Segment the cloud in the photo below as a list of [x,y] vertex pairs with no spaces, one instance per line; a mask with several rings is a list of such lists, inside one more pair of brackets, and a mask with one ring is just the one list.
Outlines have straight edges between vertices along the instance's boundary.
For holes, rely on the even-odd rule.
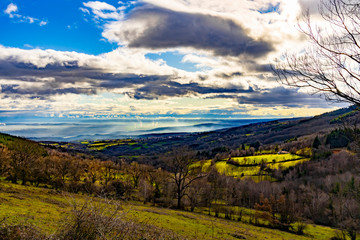
[[18,9],[17,5],[16,5],[12,3],[10,3],[4,11],[4,13],[8,14],[10,18],[12,18],[15,16],[12,14],[18,11]]
[[224,72],[216,70],[208,73],[185,73],[151,60],[139,57],[137,53],[118,50],[104,55],[96,56],[71,52],[62,52],[51,50],[32,49],[28,50],[0,47],[0,93],[3,97],[16,99],[20,97],[32,99],[36,98],[50,101],[56,96],[72,94],[97,96],[103,92],[110,92],[124,95],[136,100],[162,100],[187,97],[210,99],[227,99],[237,101],[241,104],[276,106],[307,106],[311,107],[324,106],[323,101],[319,105],[317,96],[310,96],[295,89],[286,89],[282,87],[270,88],[269,83],[265,89],[254,84],[244,81],[242,72]]
[[239,104],[251,104],[263,106],[284,106],[292,108],[310,107],[311,108],[325,108],[330,106],[326,102],[320,99],[318,95],[310,95],[307,93],[300,92],[300,89],[292,89],[281,87],[283,86],[265,90],[261,90],[250,95],[238,97]]
[[48,22],[44,20],[40,20],[36,18],[28,16],[24,16],[17,13],[18,11],[18,7],[16,4],[12,3],[10,3],[4,11],[4,13],[8,15],[10,18],[15,19],[20,22],[26,22],[32,24],[32,23],[36,23],[40,26],[44,26],[47,25]]
[[[103,31],[103,35],[108,41],[119,43],[119,49],[96,56],[78,53],[36,49],[25,50],[0,46],[0,109],[30,109],[62,111],[70,111],[78,114],[103,112],[108,113],[160,114],[175,113],[187,114],[212,112],[228,114],[253,111],[257,114],[264,108],[269,115],[276,108],[276,113],[281,116],[281,109],[296,108],[291,113],[306,115],[295,111],[308,108],[314,109],[327,107],[326,103],[315,96],[310,96],[298,90],[279,87],[270,68],[270,61],[285,49],[301,49],[303,46],[294,25],[303,3],[312,4],[305,0],[259,0],[255,1],[211,0],[141,0],[140,4],[126,2],[113,5],[100,1],[85,1],[80,9],[85,15],[89,14]],[[19,10],[15,4],[10,4],[4,12],[15,21],[20,21],[42,25],[47,23],[34,18],[19,15]],[[166,65],[173,52],[183,57],[181,62],[197,66],[197,72],[189,72]],[[157,54],[165,59],[153,60],[149,59],[151,54]],[[176,66],[170,58],[169,65]]]
[[90,9],[93,14],[94,14],[96,19],[115,20],[120,20],[124,17],[121,11],[113,6],[105,2],[95,1],[90,1],[88,2],[84,2],[83,5],[87,8],[81,8],[79,9],[85,13],[90,14],[90,11],[87,9]]
[[99,11],[99,12],[108,10],[109,11],[113,12],[117,10],[115,7],[105,2],[95,1],[88,1],[90,2],[83,3],[83,5],[90,8],[94,11]]
[[96,89],[86,88],[80,88],[76,87],[68,88],[55,88],[50,84],[46,84],[38,86],[34,85],[23,88],[20,84],[8,85],[5,84],[1,85],[1,89],[2,88],[0,92],[4,94],[7,96],[11,95],[12,96],[24,96],[28,95],[30,99],[31,98],[40,98],[45,99],[48,95],[65,94],[84,94],[88,95],[92,94],[96,94]]
[[105,26],[105,30],[103,36],[110,40],[123,44],[131,48],[166,49],[185,47],[209,51],[218,56],[244,56],[256,58],[265,56],[273,50],[272,43],[261,39],[257,39],[250,37],[247,31],[238,23],[230,19],[207,14],[180,12],[150,5],[139,7],[132,11],[127,20],[108,24]]
[[[111,61],[114,57],[110,55],[99,56],[95,56],[70,52],[62,52],[50,50],[39,50],[41,49],[25,50],[0,47],[0,83],[2,90],[1,92],[10,96],[16,96],[21,95],[31,97],[50,97],[51,95],[72,93],[77,94],[95,94],[100,90],[105,90],[119,88],[130,88],[134,85],[149,81],[150,72],[149,76],[131,73],[131,69],[126,69],[129,65],[123,64],[123,68],[116,72],[115,71],[119,66]],[[143,65],[151,64],[151,62],[143,61]],[[157,76],[152,77],[157,79]]]
[[169,97],[177,97],[191,95],[198,95],[200,96],[204,94],[213,94],[218,95],[216,94],[235,93],[237,94],[242,93],[253,93],[253,88],[246,89],[240,86],[234,86],[231,88],[220,87],[214,86],[202,86],[198,83],[181,84],[173,81],[168,81],[166,82],[162,81],[160,82],[154,82],[145,86],[138,88],[133,96],[136,99],[163,99]]
[[[114,91],[123,93],[136,99],[165,99],[171,97],[179,97],[193,95],[233,93],[252,92],[251,88],[243,87],[238,85],[220,86],[208,84],[200,84],[195,82],[187,83],[181,83],[177,82],[176,74],[167,74],[159,68],[158,74],[145,73],[145,68],[143,74],[128,73],[125,67],[122,72],[112,72],[109,59],[81,54],[51,51],[37,50],[22,50],[18,56],[12,54],[11,58],[6,58],[0,56],[0,80],[1,92],[9,97],[23,95],[23,96],[48,98],[54,95],[65,94],[69,93],[74,94],[82,94],[93,95],[103,91]],[[32,61],[23,61],[22,57],[27,59],[27,54],[32,55]],[[226,75],[227,80],[231,75],[221,74],[220,76]],[[235,72],[232,76],[239,76]],[[198,75],[194,75],[194,80]],[[102,68],[98,67],[102,64]]]
[[310,14],[316,14],[320,13],[318,12],[321,1],[322,0],[299,0],[299,3],[301,7],[303,12],[309,10]]

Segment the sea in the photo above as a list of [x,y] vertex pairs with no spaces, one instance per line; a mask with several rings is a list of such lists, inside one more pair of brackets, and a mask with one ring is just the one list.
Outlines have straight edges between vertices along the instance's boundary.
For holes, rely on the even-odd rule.
[[236,127],[254,123],[270,121],[275,119],[183,119],[179,118],[151,119],[142,119],[138,118],[126,119],[79,119],[57,118],[37,118],[35,119],[1,119],[0,126],[0,132],[22,137],[38,141],[57,141],[74,142],[84,140],[101,140],[110,139],[137,138],[146,137],[155,134],[167,134],[205,132],[228,128]]

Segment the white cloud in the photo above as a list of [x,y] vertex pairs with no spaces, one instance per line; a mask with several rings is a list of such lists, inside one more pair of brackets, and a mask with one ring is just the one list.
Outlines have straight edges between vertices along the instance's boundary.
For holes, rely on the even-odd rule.
[[94,10],[101,11],[107,10],[112,11],[116,11],[116,8],[113,6],[105,2],[95,1],[90,1],[82,4],[86,7],[92,8],[90,9]]
[[107,3],[98,1],[91,1],[87,2],[84,2],[83,4],[86,8],[82,8],[80,8],[80,10],[86,13],[90,14],[90,12],[87,8],[88,8],[90,9],[97,19],[114,20],[121,20],[123,17],[122,11],[121,13],[122,8],[118,9],[111,5]]
[[[254,85],[259,83],[254,75],[254,82],[249,82],[250,74],[244,75],[240,72],[233,72],[241,69],[230,66],[203,72],[190,73],[167,66],[160,62],[147,59],[141,50],[119,49],[109,53],[97,56],[78,53],[36,49],[28,50],[0,47],[0,81],[2,101],[7,107],[19,109],[29,107],[28,102],[32,99],[40,108],[59,109],[63,111],[70,111],[71,106],[79,111],[102,111],[109,108],[116,112],[123,113],[129,110],[133,105],[138,113],[159,113],[164,114],[169,111],[173,111],[179,114],[187,114],[193,111],[209,111],[213,109],[230,109],[239,106],[238,98],[242,98],[248,102],[266,105],[266,99],[261,98],[262,87],[269,91],[270,84],[265,84],[261,87]],[[129,105],[125,108],[117,105],[101,95],[105,92],[112,93],[119,98],[128,99]],[[71,98],[75,101],[70,105],[60,101]],[[272,100],[272,104],[282,105],[283,99]],[[227,60],[221,60],[206,64],[216,65]],[[199,59],[188,57],[192,61],[202,61],[201,56]],[[302,96],[305,102],[309,103],[309,98]],[[318,103],[311,107],[315,107],[322,104]],[[160,109],[158,104],[164,104]],[[97,99],[94,103],[91,98]],[[299,99],[299,105],[303,101]]]
[[[199,36],[190,36],[187,40],[180,29],[173,26],[182,27],[177,21],[181,23],[182,19],[177,18],[187,13],[191,16],[195,16],[193,24],[189,23],[188,30],[191,30],[198,20],[208,19],[207,23],[212,21],[213,29],[206,30],[204,26],[202,27],[209,35],[213,32],[220,33],[218,26],[222,27],[233,24],[234,28],[244,32],[227,38],[228,53],[237,48],[236,53],[242,49],[235,45],[240,44],[245,38],[244,46],[246,46],[246,39],[250,42],[258,42],[257,49],[264,47],[264,51],[263,57],[257,59],[257,63],[262,64],[269,63],[273,59],[280,56],[285,49],[300,49],[304,47],[301,35],[296,28],[297,20],[301,13],[302,7],[298,1],[301,0],[280,0],[276,1],[270,0],[247,1],[217,0],[143,0],[144,6],[136,7],[128,18],[104,24],[103,37],[112,42],[116,42],[121,46],[147,48],[147,51],[172,51],[180,49],[186,50],[190,54],[201,55],[213,58],[211,48],[215,46],[216,42],[210,43],[204,39],[205,35],[200,35],[199,28],[194,28],[194,34],[198,32]],[[261,14],[259,10],[268,8],[279,4],[279,12],[272,12],[265,14]],[[246,58],[242,60],[238,58],[227,58],[227,61],[242,62],[247,62]],[[215,36],[208,39],[216,39],[221,38],[222,33]],[[179,37],[171,38],[176,32],[180,32]],[[164,14],[164,11],[173,11],[168,14]],[[167,24],[169,25],[168,30],[163,26]],[[267,46],[261,43],[268,43],[272,46]],[[221,50],[217,47],[217,52],[225,52]],[[167,36],[167,41],[164,40],[163,36]],[[170,21],[176,22],[171,26]],[[236,39],[236,37],[243,37],[243,39]],[[273,51],[267,51],[274,47]],[[228,32],[237,33],[233,30]],[[194,48],[189,50],[188,46]],[[193,44],[192,41],[200,44]],[[226,43],[220,46],[226,46]]]
[[36,18],[28,16],[24,16],[20,14],[16,13],[18,12],[18,7],[16,4],[10,3],[4,11],[9,17],[15,19],[20,22],[26,22],[31,24],[36,23],[40,26],[43,26],[47,24],[48,22],[44,20],[40,20]]
[[18,11],[18,9],[17,5],[16,5],[12,3],[10,3],[4,11],[4,13],[8,14],[10,18],[13,18],[14,17],[13,13]]
[[[288,108],[281,97],[282,91],[277,91],[279,98],[271,101],[278,108],[257,106],[257,110],[252,110],[257,103],[266,105],[268,99],[262,98],[262,93],[266,92],[269,99],[273,89],[279,87],[269,69],[269,64],[274,57],[280,56],[285,49],[300,49],[304,46],[299,33],[295,27],[297,18],[305,6],[313,7],[311,2],[306,0],[244,0],[240,1],[228,0],[143,0],[144,5],[136,7],[130,16],[124,17],[125,3],[119,1],[120,7],[99,1],[84,2],[80,10],[84,13],[93,15],[96,22],[104,27],[103,38],[119,44],[119,48],[111,52],[96,56],[78,53],[36,49],[26,50],[0,47],[0,109],[41,109],[48,112],[107,113],[165,114],[171,112],[186,114],[194,112],[216,110],[242,110],[254,115],[266,114],[283,116],[288,115],[297,116],[304,113],[306,108],[312,108],[314,114],[323,111],[324,101],[320,101],[303,108]],[[216,41],[205,48],[203,42],[208,41],[196,30],[192,38],[186,38],[180,34],[178,39],[168,39],[168,46],[162,45],[163,39],[156,39],[156,35],[151,36],[152,46],[132,44],[134,40],[148,34],[148,30],[160,28],[171,20],[181,22],[182,19],[170,19],[172,14],[161,15],[165,10],[178,16],[191,16],[198,20],[208,23],[206,33],[217,41],[221,36],[211,34],[214,29],[219,33],[227,33],[226,44],[217,45]],[[177,51],[184,56],[182,62],[195,64],[199,71],[193,73],[168,66],[164,60],[150,60],[144,56],[148,53],[155,53]],[[261,55],[243,56],[241,51],[233,51],[239,36],[243,37],[244,51],[251,45],[247,45],[250,41],[268,43],[270,47]],[[10,4],[4,12],[13,18],[42,26],[48,22],[17,14],[18,7]],[[266,9],[279,3],[279,11],[262,14],[260,10]],[[136,14],[146,9],[155,9],[147,15]],[[309,98],[298,99],[298,104],[309,103]],[[197,43],[180,44],[190,39]],[[224,26],[229,26],[230,31],[222,31]],[[234,35],[235,30],[230,27],[236,28],[238,35]],[[243,99],[244,104],[239,103],[239,99]],[[196,20],[190,24],[197,25]],[[169,29],[176,31],[180,29]]]

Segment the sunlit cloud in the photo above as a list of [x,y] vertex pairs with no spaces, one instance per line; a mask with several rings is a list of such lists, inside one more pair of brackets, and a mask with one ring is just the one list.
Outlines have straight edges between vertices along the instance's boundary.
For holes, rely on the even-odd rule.
[[[287,48],[299,52],[306,46],[306,42],[296,28],[298,18],[305,9],[310,8],[312,14],[317,14],[317,2],[304,0],[258,0],[254,1],[212,0],[143,0],[139,1],[111,3],[105,1],[87,1],[79,5],[76,9],[82,21],[92,19],[88,24],[95,25],[100,32],[98,38],[115,46],[113,50],[94,55],[75,52],[35,48],[26,43],[26,50],[15,47],[0,46],[0,110],[24,111],[30,109],[34,111],[56,114],[76,114],[83,115],[110,114],[163,115],[175,115],[192,114],[196,117],[209,113],[214,113],[226,116],[302,116],[316,114],[335,108],[316,96],[310,95],[297,89],[287,89],[278,83],[270,67],[275,58],[279,58]],[[22,8],[11,2],[3,12],[13,21],[35,23],[41,26],[47,25],[47,21],[18,14]],[[177,66],[170,57],[176,54],[181,57]],[[195,70],[190,71],[178,64],[186,64],[193,66]],[[63,25],[68,31],[73,24],[82,24],[72,22]],[[161,56],[155,59],[151,54]]]
[[4,13],[8,15],[11,18],[19,22],[24,22],[32,24],[35,23],[39,25],[39,26],[43,26],[47,25],[48,22],[44,20],[40,20],[37,18],[32,17],[28,16],[24,16],[18,13],[19,11],[18,7],[16,4],[12,3],[10,3],[4,11]]
[[121,7],[120,9],[115,8],[114,6],[109,4],[105,2],[95,1],[90,1],[88,2],[84,2],[83,4],[85,8],[81,7],[80,10],[85,13],[90,14],[90,13],[89,9],[94,16],[94,17],[98,19],[116,20],[120,20],[123,19],[123,15],[121,11]]

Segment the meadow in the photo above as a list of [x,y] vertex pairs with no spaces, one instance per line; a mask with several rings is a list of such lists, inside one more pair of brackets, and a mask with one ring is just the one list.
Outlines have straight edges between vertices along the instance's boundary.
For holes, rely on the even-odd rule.
[[[143,203],[118,201],[116,202],[121,205],[120,217],[125,221],[150,226],[150,229],[163,231],[169,233],[173,239],[328,239],[335,235],[336,230],[326,227],[314,225],[308,225],[305,230],[305,234],[301,236],[282,231],[271,229],[258,227],[244,222],[229,220],[201,213],[203,209],[199,209],[193,213],[185,211],[175,210],[164,208],[159,208],[149,205],[143,205]],[[75,202],[80,206],[86,202],[93,201],[106,204],[101,198],[91,198],[87,196],[56,191],[48,189],[17,185],[4,182],[0,182],[0,223],[13,225],[18,224],[23,224],[35,226],[43,232],[47,234],[54,234],[70,216]],[[246,210],[250,215],[254,210]],[[114,205],[109,205],[110,208]]]
[[227,176],[231,176],[237,178],[252,178],[255,180],[259,180],[259,176],[264,178],[265,176],[269,175],[270,170],[277,169],[287,169],[296,165],[311,160],[300,155],[292,154],[265,154],[263,155],[250,156],[242,157],[233,157],[216,161],[215,163],[211,160],[200,161],[193,165],[193,167],[201,167],[203,172],[207,172],[213,164],[218,172]]
[[127,145],[132,146],[136,144],[136,143],[134,140],[130,139],[115,139],[117,140],[112,140],[94,141],[85,141],[79,142],[84,145],[89,149],[99,151],[103,150],[107,148],[112,147],[123,145]]

